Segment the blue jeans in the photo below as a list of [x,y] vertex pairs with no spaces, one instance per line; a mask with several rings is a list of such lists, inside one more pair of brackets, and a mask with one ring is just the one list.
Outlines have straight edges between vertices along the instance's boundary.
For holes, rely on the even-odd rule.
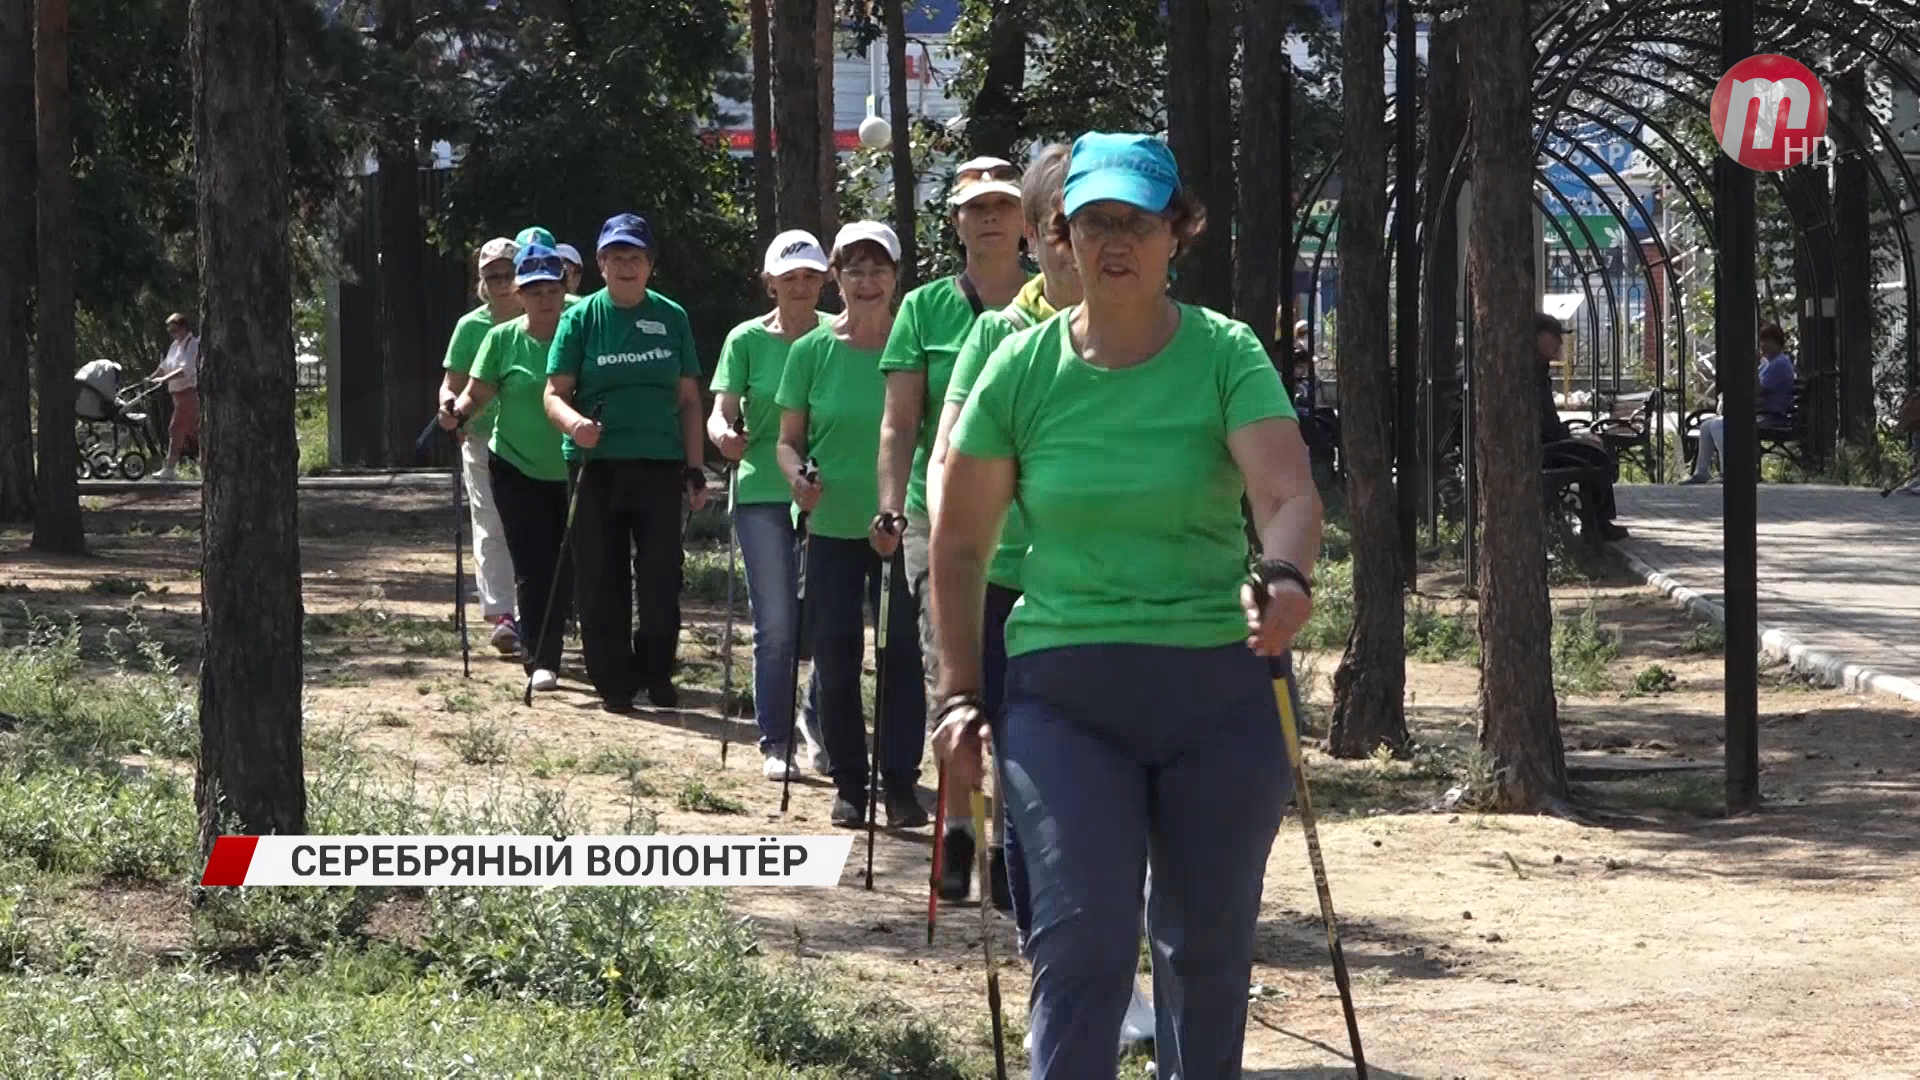
[[[869,773],[861,676],[865,648],[864,611],[871,607],[877,627],[882,562],[866,540],[813,536],[808,543],[807,617],[818,689],[819,715],[834,784],[840,795],[857,806],[865,807]],[[877,703],[876,736],[880,742],[882,779],[888,791],[913,791],[926,742],[926,703],[915,607],[906,580],[896,564],[890,593],[885,664],[885,701]]]
[[[783,750],[794,718],[795,688],[792,683],[798,640],[795,532],[788,503],[757,503],[736,506],[733,525],[745,567],[754,638],[754,701],[762,754]],[[810,684],[804,721],[810,731],[814,729],[815,688]]]
[[[1007,658],[1005,644],[1005,625],[1021,593],[990,583],[986,588],[983,651],[983,696],[997,747],[1004,731],[1005,685]],[[1001,800],[1003,853],[1014,916],[1021,942],[1025,942],[1031,929],[1027,874],[1021,860],[1021,850],[1011,813],[1003,796]],[[995,783],[998,790],[1005,791],[1004,777]]]
[[1172,1080],[1239,1076],[1254,940],[1266,861],[1293,786],[1267,663],[1239,644],[1199,649],[1117,644],[1059,648],[1013,657],[1008,664],[1004,771],[1014,820],[1024,841],[1031,894],[1033,1080],[1111,1080],[1116,1076],[1115,1041],[1133,989],[1144,879],[1150,863],[1153,885],[1146,907],[1154,975],[1157,1075]]

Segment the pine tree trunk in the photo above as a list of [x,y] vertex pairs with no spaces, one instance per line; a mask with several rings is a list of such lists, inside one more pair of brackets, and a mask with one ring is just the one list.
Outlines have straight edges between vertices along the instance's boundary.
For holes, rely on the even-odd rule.
[[1435,22],[1429,36],[1425,109],[1427,135],[1422,183],[1425,220],[1434,222],[1431,234],[1423,238],[1422,341],[1431,365],[1432,383],[1430,390],[1435,429],[1426,433],[1430,454],[1435,454],[1458,405],[1460,393],[1457,350],[1458,244],[1457,196],[1438,206],[1466,131],[1467,111],[1459,59],[1460,19]]
[[[1835,234],[1839,393],[1839,431],[1841,438],[1860,449],[1871,445],[1875,439],[1876,410],[1871,333],[1872,317],[1872,262],[1874,246],[1870,232],[1868,147],[1848,146],[1849,153],[1835,164],[1832,191]],[[1833,77],[1833,107],[1854,131],[1866,130],[1860,107],[1867,93],[1864,71],[1857,66]]]
[[894,192],[894,227],[902,248],[901,273],[898,291],[902,295],[917,286],[917,194],[918,178],[912,155],[912,120],[908,96],[906,55],[907,39],[904,23],[903,0],[887,0],[885,14],[887,35],[889,112],[892,135],[892,169]]
[[1216,9],[1231,10],[1231,0],[1168,0],[1168,83],[1166,92],[1169,146],[1175,156],[1184,185],[1208,211],[1210,225],[1190,250],[1180,252],[1173,291],[1180,299],[1228,313],[1233,299],[1231,216],[1235,200],[1232,183],[1231,21],[1223,28],[1216,27]]
[[307,828],[301,733],[302,614],[297,516],[289,225],[289,168],[285,129],[286,27],[283,6],[244,0],[193,0],[189,48],[194,81],[194,139],[204,317],[200,389],[204,404],[203,577],[204,656],[199,693],[201,748],[195,791],[203,853],[220,833],[299,834]]
[[1290,179],[1284,161],[1286,110],[1291,61],[1285,47],[1288,19],[1287,3],[1248,3],[1242,16],[1243,66],[1241,89],[1241,131],[1239,175],[1247,181],[1239,185],[1234,317],[1249,324],[1271,353],[1286,353],[1286,347],[1276,347],[1276,311],[1283,285],[1282,264],[1291,209]]
[[34,107],[33,0],[0,0],[0,249],[14,254],[0,263],[0,522],[14,523],[32,520],[35,491],[31,389],[31,291],[33,286],[36,212]]
[[37,242],[39,277],[36,305],[36,362],[39,387],[38,410],[38,468],[32,548],[44,552],[77,553],[84,551],[84,531],[79,507],[75,404],[75,326],[73,145],[69,83],[67,0],[39,0],[35,36],[38,191]]
[[1551,610],[1549,606],[1537,386],[1539,367],[1533,324],[1534,268],[1532,258],[1516,254],[1533,251],[1531,61],[1524,0],[1482,0],[1469,16],[1465,31],[1474,47],[1463,50],[1471,104],[1474,142],[1473,226],[1469,231],[1468,269],[1475,337],[1475,441],[1483,531],[1479,615],[1482,650],[1480,742],[1496,769],[1498,805],[1505,810],[1551,809],[1567,797],[1567,778],[1551,673]]
[[1408,742],[1403,702],[1405,678],[1404,601],[1390,421],[1394,397],[1388,348],[1389,306],[1385,237],[1387,144],[1384,111],[1385,8],[1376,0],[1346,0],[1343,6],[1342,47],[1343,129],[1338,278],[1337,362],[1343,449],[1347,465],[1346,493],[1353,539],[1354,624],[1334,680],[1335,700],[1329,742],[1335,757],[1366,757],[1383,744],[1400,752]]
[[989,0],[990,9],[984,79],[970,106],[967,136],[973,154],[1010,158],[1015,144],[1021,133],[1022,113],[1021,101],[1026,63],[1025,5],[1023,0]]
[[838,188],[834,75],[836,7],[834,0],[821,0],[816,8],[815,43],[819,139],[817,146],[822,228],[819,234],[830,245],[829,233],[837,231],[840,215]]
[[752,66],[751,108],[754,143],[754,189],[756,236],[756,249],[764,250],[778,231],[773,141],[771,33],[767,4],[770,0],[748,0]]
[[380,247],[378,282],[382,316],[385,458],[389,467],[405,467],[414,464],[414,441],[423,422],[434,410],[438,359],[425,356],[421,309],[422,253],[426,239],[420,206],[419,171],[411,138],[403,134],[380,148],[377,179]]
[[779,0],[774,9],[773,42],[775,79],[776,171],[781,227],[811,231],[825,243],[832,243],[820,211],[823,203],[819,165],[819,85],[815,39],[817,6],[828,0]]

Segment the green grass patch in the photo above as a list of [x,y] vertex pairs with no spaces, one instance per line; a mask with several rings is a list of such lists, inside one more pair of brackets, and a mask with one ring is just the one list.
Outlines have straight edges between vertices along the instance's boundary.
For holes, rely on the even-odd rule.
[[1632,685],[1632,692],[1637,695],[1655,695],[1672,691],[1678,688],[1678,680],[1674,672],[1657,663],[1642,669],[1635,674]]
[[462,761],[469,765],[489,765],[502,763],[510,759],[510,748],[508,738],[495,723],[475,721],[468,724],[466,728],[454,736],[453,743]]
[[378,599],[363,602],[344,612],[310,613],[305,616],[304,632],[310,644],[318,642],[371,641],[411,656],[442,656],[456,654],[460,648],[459,633],[450,621],[392,614]]
[[1683,652],[1692,655],[1718,655],[1724,653],[1726,644],[1725,630],[1721,624],[1709,622],[1695,625],[1682,644]]
[[[688,550],[683,565],[683,597],[706,602],[724,604],[727,596],[728,558],[726,548]],[[744,562],[736,556],[733,568],[735,601],[744,614],[747,595]]]
[[1464,612],[1441,612],[1436,606],[1413,597],[1405,610],[1405,645],[1408,656],[1422,661],[1436,663],[1463,661],[1477,664],[1480,656],[1480,646],[1476,627]]
[[324,390],[301,390],[296,392],[296,436],[299,453],[298,466],[301,475],[309,475],[327,469],[331,463],[329,448],[329,427],[326,394]]
[[21,738],[32,747],[70,757],[145,753],[187,759],[198,751],[197,710],[190,689],[177,679],[173,662],[136,613],[123,631],[111,631],[105,640],[112,670],[99,678],[86,678],[79,621],[70,618],[59,624],[23,609],[23,619],[9,628],[0,628],[0,711],[19,718]]
[[675,804],[678,809],[687,812],[718,814],[746,814],[747,807],[740,801],[713,790],[699,777],[687,779],[675,797]]
[[1352,564],[1348,559],[1323,558],[1314,565],[1312,575],[1314,587],[1312,613],[1295,640],[1295,648],[1334,651],[1343,651],[1354,620]]
[[1563,693],[1597,693],[1611,688],[1613,684],[1608,665],[1619,656],[1618,634],[1599,625],[1595,605],[1590,601],[1582,613],[1575,617],[1557,619],[1554,625],[1551,650],[1555,688]]
[[152,591],[150,584],[146,579],[116,576],[107,576],[92,581],[89,585],[87,591],[96,595],[125,596],[129,597],[148,593]]

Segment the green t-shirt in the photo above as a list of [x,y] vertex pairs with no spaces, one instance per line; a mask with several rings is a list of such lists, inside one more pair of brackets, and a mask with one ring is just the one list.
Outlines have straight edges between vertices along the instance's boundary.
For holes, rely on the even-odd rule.
[[1211,648],[1244,640],[1247,632],[1237,593],[1247,573],[1247,542],[1240,506],[1245,484],[1227,448],[1227,434],[1256,421],[1295,415],[1277,373],[1249,327],[1205,309],[1182,304],[1180,326],[1161,354],[1123,371],[1099,369],[1080,360],[1069,339],[1070,318],[1056,318],[1007,339],[991,356],[952,435],[954,451],[982,458],[1018,461],[1017,498],[1031,541],[1023,569],[1025,590],[1006,629],[1009,656],[1081,644],[1126,643]]
[[[879,366],[882,351],[857,349],[836,337],[830,325],[823,325],[793,343],[777,394],[778,405],[785,409],[808,412],[808,453],[817,461],[822,494],[809,519],[809,529],[818,535],[846,539],[865,538],[878,507],[877,469],[880,425],[884,409],[885,385]],[[797,523],[799,510],[796,503],[793,514]]]
[[[471,377],[477,354],[485,337],[495,326],[488,305],[482,304],[461,317],[456,323],[443,363],[443,369]],[[466,424],[468,436],[485,442],[490,439],[497,415],[494,403],[490,403]]]
[[[983,314],[976,322],[956,360],[945,398],[946,405],[964,405],[988,359],[998,345],[1020,329],[1030,328],[1054,316],[1057,312],[1045,299],[1043,278],[1035,277],[1006,309]],[[1022,590],[1021,570],[1028,544],[1027,533],[1017,505],[1009,508],[996,550],[986,574],[989,582],[1014,591]]]
[[[596,405],[603,405],[601,442],[592,452],[595,459],[684,461],[686,453],[681,427],[678,388],[681,377],[699,377],[700,369],[686,312],[677,303],[650,289],[641,304],[628,308],[617,307],[604,287],[563,312],[550,352],[547,374],[577,377],[574,407],[587,416]],[[581,453],[569,434],[562,440],[567,460],[578,461]]]
[[[715,393],[740,394],[749,445],[737,468],[735,500],[738,504],[787,502],[791,497],[791,489],[779,467],[776,452],[779,439],[781,407],[776,398],[792,344],[771,332],[760,317],[736,325],[724,341],[710,389]],[[817,312],[818,324],[825,325],[833,316]]]
[[955,361],[976,317],[956,277],[948,277],[913,290],[904,298],[881,360],[882,372],[915,371],[926,373],[926,392],[923,404],[922,430],[913,459],[906,501],[907,512],[923,516],[927,513],[925,490],[928,461],[938,430],[938,420]]
[[530,478],[563,482],[568,476],[561,443],[562,436],[547,417],[544,405],[547,360],[551,342],[537,339],[528,330],[528,319],[522,316],[495,327],[486,335],[473,365],[472,378],[495,387],[496,421],[490,444],[491,453],[501,456]]

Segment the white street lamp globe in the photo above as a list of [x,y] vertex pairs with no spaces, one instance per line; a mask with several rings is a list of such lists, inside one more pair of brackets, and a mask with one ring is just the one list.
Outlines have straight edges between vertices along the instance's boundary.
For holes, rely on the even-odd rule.
[[858,138],[861,145],[868,148],[879,149],[888,147],[891,142],[891,125],[883,118],[876,115],[867,117],[860,125],[858,131]]

